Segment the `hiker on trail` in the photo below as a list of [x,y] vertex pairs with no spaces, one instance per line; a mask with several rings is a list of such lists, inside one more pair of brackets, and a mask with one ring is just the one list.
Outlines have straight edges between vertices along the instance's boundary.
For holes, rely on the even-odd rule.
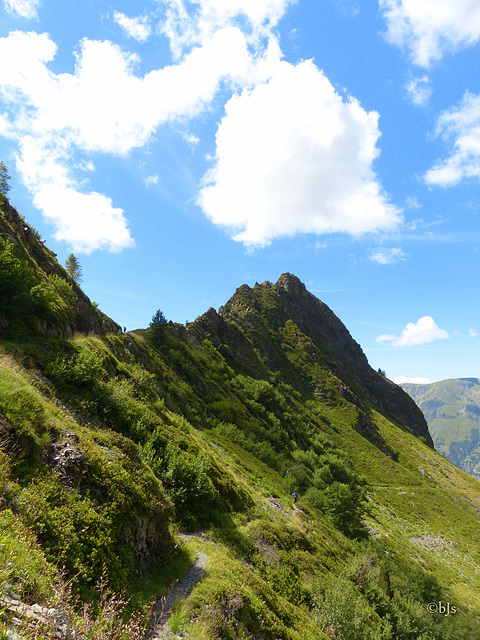
[[297,492],[296,491],[291,494],[293,496],[294,500],[294,504],[295,504],[298,498],[299,497]]

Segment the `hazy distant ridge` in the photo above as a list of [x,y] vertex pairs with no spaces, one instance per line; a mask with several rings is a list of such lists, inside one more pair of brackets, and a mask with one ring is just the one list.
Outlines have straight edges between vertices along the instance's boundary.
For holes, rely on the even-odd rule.
[[461,468],[475,477],[480,478],[480,378],[459,378],[446,380],[426,385],[407,383],[402,386],[416,402],[425,415],[436,449]]

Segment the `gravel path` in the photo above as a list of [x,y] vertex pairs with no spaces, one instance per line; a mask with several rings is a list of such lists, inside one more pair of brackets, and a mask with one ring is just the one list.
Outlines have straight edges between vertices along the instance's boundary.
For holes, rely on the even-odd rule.
[[[202,578],[205,573],[205,568],[208,558],[206,554],[198,551],[195,563],[190,569],[184,579],[177,583],[166,595],[159,599],[153,609],[152,622],[153,629],[149,635],[149,640],[164,640],[178,637],[172,633],[167,624],[173,606],[176,601],[187,597],[197,582]],[[192,537],[184,534],[182,538]]]

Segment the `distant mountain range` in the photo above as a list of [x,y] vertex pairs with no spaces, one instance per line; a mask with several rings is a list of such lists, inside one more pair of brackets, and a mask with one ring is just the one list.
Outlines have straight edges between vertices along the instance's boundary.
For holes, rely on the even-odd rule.
[[401,385],[415,401],[424,414],[436,449],[452,462],[471,475],[480,479],[480,378],[462,378],[458,379],[450,379],[426,385],[408,383]]

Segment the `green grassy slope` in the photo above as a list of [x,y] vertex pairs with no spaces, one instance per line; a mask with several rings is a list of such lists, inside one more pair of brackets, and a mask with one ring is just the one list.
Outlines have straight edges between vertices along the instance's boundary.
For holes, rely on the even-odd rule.
[[[406,394],[373,371],[339,320],[322,307],[319,321],[317,300],[292,276],[282,276],[278,283],[241,288],[218,314],[212,310],[186,327],[171,324],[132,333],[72,333],[69,321],[44,334],[35,319],[15,329],[8,303],[3,308],[7,323],[0,345],[0,600],[19,599],[28,604],[54,605],[70,612],[72,625],[87,638],[137,637],[131,627],[116,635],[104,630],[110,618],[119,631],[122,605],[110,608],[95,594],[104,573],[115,591],[125,587],[137,611],[183,574],[200,550],[208,556],[205,577],[176,609],[172,621],[177,633],[189,638],[338,639],[350,640],[459,639],[480,636],[478,512],[480,484],[433,451],[421,415]],[[39,260],[32,266],[34,279],[22,285],[26,297],[46,274]],[[8,605],[1,615],[4,630],[15,626]],[[26,257],[17,253],[10,269],[21,272]],[[98,602],[88,615],[81,614],[80,602]],[[12,255],[10,246],[2,245],[0,259]],[[447,602],[457,611],[447,616],[443,610]],[[435,602],[441,611],[429,612],[427,604]],[[298,491],[300,498],[294,508],[291,492]],[[44,625],[44,637],[58,637]],[[23,628],[24,638],[39,633]],[[64,585],[70,579],[72,596]],[[193,534],[179,538],[179,530]]]
[[412,397],[425,414],[437,450],[465,471],[477,478],[480,478],[480,380],[473,378],[463,378],[461,379],[451,379],[427,385],[404,384],[404,388]]

